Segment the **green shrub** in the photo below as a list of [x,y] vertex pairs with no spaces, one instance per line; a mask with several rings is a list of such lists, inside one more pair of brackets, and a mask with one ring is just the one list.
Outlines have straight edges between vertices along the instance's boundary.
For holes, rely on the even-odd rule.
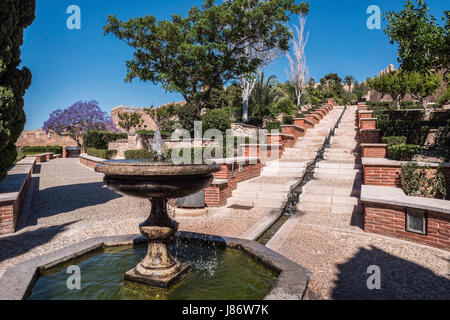
[[377,122],[377,128],[381,130],[381,137],[400,136],[405,136],[407,139],[407,144],[424,145],[431,127],[422,124],[426,123],[428,122],[422,121],[393,120],[379,119]]
[[411,161],[415,155],[419,154],[420,153],[422,149],[420,146],[416,145],[408,145],[404,144],[402,145],[397,145],[389,146],[387,150],[388,158],[393,160],[404,161]]
[[153,151],[151,151],[142,149],[140,150],[129,150],[125,151],[125,157],[127,160],[130,159],[152,159],[152,161],[155,157],[155,155]]
[[231,124],[230,117],[224,109],[208,109],[202,117],[202,122],[203,132],[206,132],[207,130],[214,129],[218,130],[224,133],[231,128]]
[[87,148],[104,149],[108,149],[109,142],[111,142],[123,139],[127,139],[128,135],[127,133],[117,133],[102,131],[89,131],[83,135],[83,145],[85,149]]
[[261,117],[250,117],[247,122],[246,124],[258,127],[262,127],[263,122],[263,118]]
[[196,158],[201,159],[202,163],[205,158],[222,158],[226,157],[227,153],[224,148],[204,147],[195,147],[191,148],[174,148],[169,150],[168,155],[168,159],[173,161],[178,160],[173,157],[179,157],[179,160],[184,160],[185,156],[187,158],[187,162],[190,156],[190,163],[193,164]]
[[286,125],[292,125],[293,123],[293,117],[288,115],[286,116],[287,115],[283,116],[283,124]]
[[402,136],[392,136],[390,137],[383,137],[382,140],[383,143],[388,144],[388,147],[396,145],[405,145],[407,141],[406,137]]
[[434,198],[438,197],[444,199],[446,196],[445,178],[443,173],[442,164],[438,167],[434,175],[430,174],[431,166],[423,166],[419,167],[417,163],[413,162],[409,162],[401,167],[401,187],[405,194],[411,196]]
[[297,112],[295,115],[295,118],[304,118],[305,114],[301,112]]
[[113,158],[117,153],[117,151],[115,150],[98,149],[94,148],[86,148],[85,151],[88,155],[99,158],[109,160]]
[[436,141],[436,145],[438,149],[440,156],[444,158],[444,161],[449,162],[450,160],[450,126],[446,126],[439,129],[437,134]]
[[20,153],[27,155],[30,154],[48,153],[61,154],[62,154],[62,147],[58,146],[26,146],[20,148]]
[[179,120],[179,124],[181,128],[186,130],[190,132],[192,134],[194,131],[194,122],[198,120],[197,108],[193,103],[188,103],[183,106],[179,106],[176,110],[176,114]]
[[275,104],[275,107],[276,113],[284,113],[290,115],[292,112],[294,105],[292,101],[288,99],[283,99],[281,100]]
[[265,128],[268,132],[269,134],[272,130],[276,130],[280,131],[281,129],[281,123],[279,121],[275,121],[273,122],[267,122],[266,124],[266,128]]
[[149,135],[153,136],[155,133],[155,131],[153,130],[148,130],[140,129],[142,130],[138,130],[137,129],[136,134],[141,135]]

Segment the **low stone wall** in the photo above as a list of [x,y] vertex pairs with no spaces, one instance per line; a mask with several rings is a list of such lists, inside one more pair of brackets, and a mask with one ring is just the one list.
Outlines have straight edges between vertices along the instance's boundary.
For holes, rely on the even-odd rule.
[[231,125],[232,135],[235,136],[242,136],[257,137],[259,134],[259,128],[255,126],[239,123],[234,123]]
[[20,161],[12,168],[8,172],[7,176],[0,184],[0,234],[7,234],[15,232],[20,215],[23,207],[30,182],[36,163],[36,158],[28,157]]
[[[362,158],[364,185],[382,186],[401,187],[401,165],[408,163],[406,162],[391,160],[384,158]],[[450,163],[445,163],[443,169],[446,182],[447,195],[447,199],[450,200]],[[439,165],[435,163],[417,163],[422,166],[430,166],[431,170],[430,174],[433,174]]]
[[361,156],[364,158],[386,158],[387,154],[387,149],[388,145],[386,144],[372,143],[362,143],[361,146]]
[[79,162],[80,164],[92,169],[95,169],[96,166],[101,163],[107,160],[103,159],[87,155],[88,154],[81,154],[79,158]]
[[54,158],[54,153],[42,153],[44,154],[30,155],[24,157],[27,158],[34,158],[36,159],[36,163],[43,163],[48,161]]
[[[450,202],[442,200],[413,197],[406,196],[401,189],[389,187],[362,186],[361,199],[364,203],[365,210],[364,225],[364,230],[366,231],[432,246],[450,251]],[[414,232],[408,229],[408,213],[410,209],[414,209],[416,215],[418,210],[423,214],[424,232]]]
[[205,189],[205,202],[208,207],[219,207],[225,205],[228,198],[232,196],[232,191],[236,189],[238,183],[257,177],[260,175],[262,168],[262,164],[258,158],[250,157],[235,157],[237,158],[217,159],[213,160],[221,166],[221,170],[213,175],[215,179],[211,186]]

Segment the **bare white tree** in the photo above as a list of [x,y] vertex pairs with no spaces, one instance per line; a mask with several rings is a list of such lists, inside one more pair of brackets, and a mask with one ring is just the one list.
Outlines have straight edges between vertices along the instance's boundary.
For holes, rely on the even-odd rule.
[[307,44],[309,36],[309,31],[305,36],[305,31],[306,19],[304,15],[299,15],[299,26],[294,26],[294,31],[290,30],[295,34],[292,41],[292,54],[287,52],[286,56],[289,62],[288,80],[291,86],[295,89],[295,93],[297,98],[297,106],[300,106],[301,102],[301,99],[308,81],[309,76],[309,72],[308,68],[306,64],[306,59],[305,48]]
[[264,45],[263,40],[255,46],[248,46],[245,51],[245,55],[250,59],[257,59],[261,62],[256,71],[256,72],[248,74],[242,75],[240,81],[240,86],[242,90],[243,108],[243,119],[242,119],[244,123],[248,121],[249,107],[249,100],[258,78],[267,66],[271,64],[274,61],[278,59],[281,53],[280,49],[277,48],[268,50]]

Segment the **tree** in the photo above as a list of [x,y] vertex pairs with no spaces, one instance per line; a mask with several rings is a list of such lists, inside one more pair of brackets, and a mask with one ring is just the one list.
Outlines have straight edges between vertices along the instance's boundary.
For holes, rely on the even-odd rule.
[[137,113],[130,113],[125,112],[117,114],[120,121],[119,121],[118,125],[127,131],[127,133],[130,133],[131,128],[136,128],[142,126],[143,122],[144,122],[141,115]]
[[369,88],[367,84],[365,83],[358,83],[356,80],[354,83],[353,93],[357,100],[357,102],[361,102],[367,94],[369,92]]
[[17,69],[21,62],[21,52],[20,48],[23,42],[23,30],[33,22],[35,18],[35,10],[36,4],[35,0],[24,0],[20,1],[10,0],[2,0],[0,3],[0,111],[0,182],[5,178],[8,168],[13,164],[16,159],[17,155],[15,144],[20,135],[23,130],[26,119],[23,109],[24,103],[23,97],[31,82],[32,75],[28,68]]
[[356,79],[352,76],[351,75],[347,75],[344,79],[345,84],[348,86],[349,90],[349,92],[351,92],[352,86]]
[[391,96],[394,105],[395,104],[399,110],[400,108],[400,101],[404,98],[408,91],[408,84],[406,81],[405,74],[401,71],[397,70],[376,77],[367,81],[370,88],[382,94],[383,98],[387,94]]
[[299,19],[299,26],[294,26],[295,31],[295,35],[292,41],[292,45],[293,49],[292,55],[288,54],[286,55],[289,62],[289,69],[288,80],[291,85],[295,90],[295,92],[297,99],[297,106],[300,107],[301,103],[301,99],[308,81],[309,73],[306,63],[306,59],[305,48],[308,42],[309,34],[304,35],[306,20],[305,15],[300,15],[298,19]]
[[251,110],[253,116],[261,117],[274,115],[272,111],[272,106],[283,98],[283,93],[281,89],[276,84],[277,78],[273,75],[265,79],[264,71],[256,82],[255,87],[250,98]]
[[249,59],[245,54],[247,48],[253,47],[262,42],[266,51],[274,49],[288,50],[291,34],[285,25],[292,15],[308,11],[309,7],[307,3],[296,4],[294,0],[269,0],[265,1],[245,0],[236,0],[216,5],[214,0],[206,0],[201,8],[191,7],[186,18],[173,14],[171,21],[162,20],[158,21],[154,16],[146,16],[123,22],[114,16],[109,16],[104,30],[106,34],[112,33],[135,49],[134,58],[126,63],[128,70],[126,81],[131,81],[136,78],[161,84],[168,91],[181,93],[187,102],[194,104],[197,109],[197,116],[200,116],[201,109],[205,107],[213,89],[222,88],[231,80],[238,79],[241,75],[255,72],[262,61],[256,58]]
[[420,101],[425,110],[428,104],[427,97],[432,96],[439,87],[441,82],[440,76],[436,74],[431,74],[415,72],[409,72],[405,77],[406,84],[409,92],[412,96]]
[[335,73],[330,73],[323,77],[320,81],[319,85],[317,89],[321,92],[322,99],[328,99],[332,98],[338,101],[342,102],[344,95],[344,89],[342,85],[342,79]]
[[398,60],[401,64],[401,69],[408,72],[413,72],[428,73],[433,70],[436,71],[443,68],[447,69],[450,64],[449,55],[450,50],[449,31],[449,11],[446,12],[447,26],[446,28],[437,24],[436,20],[433,15],[429,14],[430,9],[424,0],[416,0],[415,4],[411,1],[406,1],[404,10],[397,12],[387,12],[384,16],[388,23],[384,31],[390,38],[392,44],[398,43]]
[[98,102],[94,101],[85,102],[80,101],[63,110],[58,109],[51,113],[49,119],[44,124],[43,129],[46,133],[53,132],[58,135],[67,135],[76,141],[79,147],[81,147],[82,137],[87,131],[101,131],[118,132],[118,129],[110,117],[99,107]]

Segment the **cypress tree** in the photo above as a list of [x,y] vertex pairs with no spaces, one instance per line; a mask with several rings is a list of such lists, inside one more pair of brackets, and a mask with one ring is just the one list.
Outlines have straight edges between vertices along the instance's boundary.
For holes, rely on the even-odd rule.
[[36,0],[1,0],[0,3],[0,181],[4,179],[8,169],[14,162],[17,156],[15,144],[23,129],[26,119],[23,109],[25,92],[31,84],[31,71],[25,67],[21,69],[18,68],[21,62],[21,52],[20,48],[23,43],[23,30],[30,25],[35,18]]

